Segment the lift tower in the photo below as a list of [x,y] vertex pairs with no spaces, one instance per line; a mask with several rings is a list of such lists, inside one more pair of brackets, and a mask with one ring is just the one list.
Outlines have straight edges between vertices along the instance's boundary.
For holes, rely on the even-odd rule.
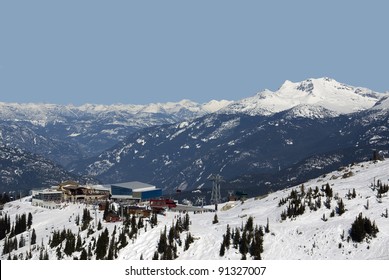
[[213,182],[213,185],[211,195],[211,203],[215,204],[215,210],[217,210],[218,206],[218,205],[221,201],[220,184],[220,183],[224,181],[222,177],[220,175],[216,174],[217,175],[211,175],[209,178],[209,180]]

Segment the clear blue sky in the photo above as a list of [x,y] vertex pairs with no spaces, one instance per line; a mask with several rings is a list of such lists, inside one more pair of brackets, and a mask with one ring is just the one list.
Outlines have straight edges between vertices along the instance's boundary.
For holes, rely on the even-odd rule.
[[306,79],[327,76],[348,84],[367,87],[377,91],[389,91],[389,1],[303,1],[295,0],[249,1],[212,0],[98,1],[69,0],[63,1],[43,0],[9,1],[0,1],[0,102],[38,102],[67,104],[100,103],[104,104],[123,103],[145,104],[151,102],[177,101],[185,98],[204,103],[214,98],[235,100],[250,96],[266,88],[275,90],[286,80],[298,81]]

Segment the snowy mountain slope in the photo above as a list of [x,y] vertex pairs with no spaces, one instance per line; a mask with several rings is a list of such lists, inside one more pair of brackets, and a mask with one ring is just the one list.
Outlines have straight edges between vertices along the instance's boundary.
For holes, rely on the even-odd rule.
[[[104,182],[136,180],[147,182],[172,190],[178,187],[189,190],[199,188],[209,183],[207,179],[210,174],[218,173],[226,180],[232,182],[232,189],[240,188],[241,184],[254,193],[259,194],[267,191],[264,183],[269,181],[276,185],[277,178],[293,177],[297,183],[324,172],[348,163],[361,161],[371,158],[373,149],[381,150],[388,154],[389,132],[388,126],[389,116],[388,112],[376,117],[377,111],[365,111],[358,113],[323,118],[321,114],[327,110],[320,107],[316,110],[310,106],[301,105],[286,111],[267,116],[255,116],[232,114],[212,114],[187,122],[150,128],[136,132],[114,147],[75,166],[75,170],[98,178]],[[316,160],[317,164],[310,164],[310,159]],[[310,111],[310,118],[304,116]],[[329,162],[330,158],[337,159]]]
[[40,156],[26,152],[20,149],[15,149],[8,147],[0,146],[0,193],[12,190],[17,192],[22,191],[28,193],[28,191],[34,188],[40,188],[50,186],[58,183],[64,180],[77,180],[84,181],[83,177],[72,174],[61,167],[46,159]]
[[[248,199],[244,202],[230,202],[219,206],[218,223],[213,225],[214,213],[189,214],[191,223],[189,229],[194,238],[194,242],[186,252],[178,245],[178,259],[188,260],[207,259],[237,260],[241,258],[239,251],[231,246],[223,257],[218,254],[227,224],[233,229],[246,223],[249,216],[253,217],[254,224],[265,227],[268,218],[270,231],[264,235],[264,251],[261,256],[266,260],[295,259],[389,259],[389,220],[384,215],[389,206],[389,198],[386,192],[381,199],[377,199],[377,191],[371,188],[373,183],[381,182],[388,184],[389,161],[365,162],[335,171],[305,183],[305,191],[318,189],[323,203],[326,195],[320,189],[328,183],[332,189],[334,196],[331,200],[329,209],[323,205],[310,211],[308,201],[304,201],[306,208],[304,213],[293,218],[281,219],[281,214],[288,204],[279,206],[279,201],[288,197],[293,189],[301,193],[301,187],[297,186],[260,197]],[[47,244],[53,230],[71,229],[76,235],[79,229],[75,224],[76,215],[82,215],[84,204],[64,204],[61,209],[51,210],[31,206],[27,198],[20,201],[14,201],[4,206],[4,211],[14,220],[16,214],[33,213],[33,227],[37,232],[37,245],[33,246],[32,259],[39,259],[39,251],[36,247],[42,244],[47,250],[50,259],[57,259],[57,247],[52,249]],[[136,260],[141,258],[150,260],[156,250],[159,237],[165,226],[169,228],[179,215],[175,212],[167,212],[165,216],[158,216],[158,225],[153,228],[149,226],[140,230],[136,239],[129,240],[128,245],[119,251],[117,259]],[[379,231],[376,238],[369,238],[359,243],[348,238],[352,223],[360,213],[376,223]],[[87,248],[107,227],[110,238],[116,225],[116,233],[121,232],[122,227],[121,223],[103,223],[103,229],[88,235],[86,230],[79,233],[85,241],[82,247]],[[335,210],[340,199],[344,202],[346,212],[330,218],[330,213]],[[24,257],[30,245],[27,240],[25,246],[12,252],[11,257],[16,254],[20,258]],[[355,188],[356,198],[347,199],[347,195]],[[80,252],[76,252],[71,256],[62,256],[66,259],[73,259],[74,255],[79,258]],[[97,211],[97,220],[101,219],[103,212]],[[93,206],[87,206],[94,218]],[[183,232],[180,239],[184,240],[187,233]],[[24,232],[24,237],[29,240],[28,233]],[[8,258],[7,254],[1,256],[2,260]],[[4,239],[0,243],[0,249],[4,244]],[[20,234],[16,237],[20,240]]]
[[384,94],[378,93],[365,88],[349,86],[328,78],[320,78],[318,79],[310,79],[300,82],[294,83],[290,81],[286,81],[277,91],[273,92],[269,90],[265,90],[252,97],[237,101],[220,110],[220,113],[243,113],[251,115],[269,115],[278,112],[284,111],[300,105],[307,105],[324,108],[330,112],[328,116],[353,113],[371,108]]
[[[263,183],[279,169],[286,169],[303,162],[318,154],[322,155],[320,161],[324,164],[326,155],[343,160],[334,164],[343,164],[369,158],[373,149],[387,150],[389,139],[388,119],[389,105],[385,95],[366,89],[344,85],[328,78],[306,80],[299,83],[285,82],[277,92],[264,91],[253,97],[232,103],[228,101],[214,101],[204,104],[198,104],[188,100],[176,102],[141,105],[101,105],[65,106],[45,104],[14,104],[0,103],[0,144],[41,155],[72,171],[95,176],[107,182],[138,180],[152,183],[167,189],[181,188],[188,189],[201,188],[206,185],[207,177],[212,173],[220,173],[228,180],[239,182],[250,182],[249,186],[257,191],[263,191]],[[308,172],[298,170],[299,175]],[[257,180],[259,175],[266,179]]]
[[389,96],[386,96],[382,98],[371,108],[370,107],[370,111],[378,111],[382,110],[386,111],[389,110]]
[[[188,189],[201,188],[206,184],[208,176],[213,173],[219,173],[227,180],[232,180],[234,189],[241,183],[259,194],[265,189],[263,183],[270,181],[275,184],[278,176],[284,178],[287,173],[298,182],[317,175],[318,170],[328,171],[328,168],[336,168],[342,164],[369,159],[374,149],[388,151],[389,135],[388,123],[389,117],[389,106],[385,94],[376,93],[367,89],[348,86],[327,78],[305,80],[299,83],[286,82],[277,92],[265,92],[253,97],[233,103],[215,113],[189,121],[139,130],[117,145],[95,157],[73,165],[76,171],[95,176],[104,181],[116,181],[137,180],[149,182],[165,188],[179,188]],[[318,155],[320,164],[313,169],[308,163]],[[325,158],[333,158],[338,160],[328,162]],[[277,173],[277,169],[283,169],[283,174]]]
[[95,155],[111,147],[138,129],[190,119],[214,112],[231,103],[225,100],[219,101],[214,100],[204,104],[200,104],[187,100],[175,102],[141,105],[102,105],[86,104],[81,106],[45,104],[30,104],[0,103],[0,143],[6,145],[42,155],[53,161],[65,166],[74,161]]

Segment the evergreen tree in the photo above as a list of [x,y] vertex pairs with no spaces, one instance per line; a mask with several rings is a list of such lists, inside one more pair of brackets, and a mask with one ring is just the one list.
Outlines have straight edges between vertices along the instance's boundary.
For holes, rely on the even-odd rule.
[[318,186],[316,186],[314,192],[314,197],[316,198],[317,197],[319,193],[319,189]]
[[159,256],[158,251],[155,251],[154,256],[153,254],[152,260],[158,260],[159,258]]
[[354,187],[352,193],[352,198],[356,198],[356,192]]
[[264,234],[261,226],[260,228],[256,227],[255,229],[253,238],[250,244],[249,251],[254,260],[261,260],[261,254],[263,251],[263,236]]
[[92,257],[92,244],[90,243],[88,245],[88,249],[87,258],[89,261]]
[[[25,213],[21,215],[20,220],[20,233],[25,232],[27,229],[27,217]],[[32,221],[31,222],[32,224]]]
[[227,224],[227,226],[225,238],[225,246],[228,250],[231,244],[231,230],[229,224]]
[[124,248],[128,243],[126,238],[126,234],[124,228],[119,235],[120,248]]
[[257,240],[253,239],[250,245],[249,251],[252,257],[253,255],[254,259],[255,260],[259,260],[261,259],[260,254],[259,252],[259,259],[257,256],[258,247],[256,243],[256,241]]
[[173,260],[173,253],[172,248],[171,246],[167,246],[165,250],[162,255],[162,258],[160,259],[165,260]]
[[322,205],[321,201],[321,197],[320,196],[316,199],[318,200],[315,200],[315,204],[316,208],[320,209]]
[[151,228],[152,228],[158,224],[158,222],[157,213],[152,213],[152,217],[150,218],[150,222]]
[[175,228],[172,226],[169,230],[168,239],[170,247],[172,245],[173,245],[175,234]]
[[172,246],[173,258],[174,259],[178,258],[177,251],[178,251],[177,246],[177,244],[174,244],[173,248]]
[[265,232],[268,233],[270,232],[269,223],[269,218],[267,218],[267,223],[265,228]]
[[131,219],[130,220],[131,230],[129,234],[130,239],[133,239],[131,238],[136,237],[138,230],[136,219],[135,215],[132,215]]
[[216,213],[214,216],[213,222],[211,223],[215,224],[219,222],[218,219],[218,217]]
[[23,235],[21,235],[19,242],[19,248],[21,248],[25,246],[25,239]]
[[370,219],[362,217],[362,213],[360,213],[353,223],[350,231],[350,235],[353,241],[360,242],[364,240],[367,235],[370,236],[375,237],[378,232],[378,228],[375,224],[375,222],[371,223]]
[[362,217],[362,213],[361,212],[352,225],[350,233],[350,235],[353,241],[360,242],[365,238],[366,234],[365,230],[364,229],[364,221]]
[[175,228],[176,232],[181,233],[184,231],[183,226],[183,225],[182,221],[181,216],[178,216],[177,220],[176,221]]
[[98,224],[97,229],[98,231],[102,229],[102,226],[100,218]]
[[10,219],[9,219],[7,214],[5,214],[4,217],[0,217],[0,240],[4,239],[5,238],[7,233],[9,233],[10,229]]
[[9,247],[10,247],[9,243],[9,239],[7,238],[5,238],[3,246],[3,250],[2,255],[5,255],[9,253],[10,252]]
[[337,212],[340,217],[345,211],[345,206],[342,199],[341,198],[338,202]]
[[303,183],[300,187],[300,193],[303,198],[305,195],[305,187]]
[[137,228],[140,229],[144,227],[143,218],[144,217],[139,217],[138,222]]
[[243,231],[241,240],[240,241],[239,246],[239,250],[242,255],[242,257],[246,257],[246,255],[248,252],[248,240],[247,235],[248,235],[246,230],[244,231]]
[[80,234],[78,234],[77,237],[77,242],[75,248],[75,250],[79,252],[80,251],[84,248],[82,248],[82,243]]
[[186,212],[186,214],[183,221],[183,228],[185,231],[189,231],[190,219],[188,212],[187,214]]
[[20,234],[22,232],[21,229],[20,216],[17,214],[16,213],[14,226],[13,229],[14,227],[13,232],[12,236],[13,235],[14,236]]
[[48,252],[46,247],[45,252],[43,258],[43,260],[49,260],[49,257]]
[[225,254],[226,247],[225,245],[225,241],[224,243],[225,236],[223,236],[223,243],[222,241],[219,253],[219,256],[223,257]]
[[244,230],[250,232],[252,232],[254,229],[253,217],[251,216],[247,219],[246,224]]
[[105,228],[105,229],[101,235],[99,237],[96,244],[96,260],[103,259],[104,259],[105,256],[107,252],[107,250],[109,243],[109,233],[107,228]]
[[163,232],[161,232],[160,237],[158,244],[158,253],[162,254],[163,253],[166,251],[167,245],[167,244],[166,227],[166,225]]
[[286,210],[285,210],[281,212],[281,220],[286,220],[287,216],[287,214]]
[[190,232],[188,232],[188,235],[187,233],[186,238],[184,244],[184,251],[188,250],[190,246],[190,244],[194,242],[194,240]]
[[87,260],[88,258],[88,256],[86,251],[83,247],[80,257],[80,260]]
[[56,253],[58,261],[59,260],[63,259],[62,258],[62,256],[61,247],[57,247]]
[[71,256],[72,254],[75,250],[75,246],[76,242],[74,234],[69,231],[68,231],[65,245],[64,252],[67,256]]
[[324,203],[325,207],[328,209],[332,208],[331,207],[331,198],[330,197],[326,197],[326,201]]
[[333,196],[333,191],[328,182],[326,185],[325,192],[326,196],[330,198],[334,197]]
[[107,259],[110,260],[112,260],[116,258],[115,251],[115,241],[116,229],[116,225],[112,234],[112,236],[109,247]]
[[28,215],[27,228],[30,229],[32,224],[33,217],[31,213],[29,211]]
[[13,244],[13,248],[11,249],[16,250],[18,249],[18,242],[17,237],[14,237],[13,242],[12,246]]
[[90,212],[87,208],[84,208],[83,213],[82,220],[82,224],[81,229],[82,231],[87,229],[89,225],[89,224],[92,219]]
[[236,250],[237,249],[240,242],[240,231],[238,227],[237,229],[236,227],[234,236],[233,241],[233,246]]
[[43,252],[43,248],[40,249],[39,260],[43,260],[44,258]]

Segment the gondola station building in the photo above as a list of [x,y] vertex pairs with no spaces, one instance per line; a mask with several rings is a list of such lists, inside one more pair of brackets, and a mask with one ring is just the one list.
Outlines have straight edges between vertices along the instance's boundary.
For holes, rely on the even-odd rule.
[[154,198],[158,198],[162,196],[162,189],[158,188],[155,186],[137,181],[128,182],[108,185],[104,187],[109,187],[111,192],[111,199],[116,200],[132,200],[137,202],[147,200]]

